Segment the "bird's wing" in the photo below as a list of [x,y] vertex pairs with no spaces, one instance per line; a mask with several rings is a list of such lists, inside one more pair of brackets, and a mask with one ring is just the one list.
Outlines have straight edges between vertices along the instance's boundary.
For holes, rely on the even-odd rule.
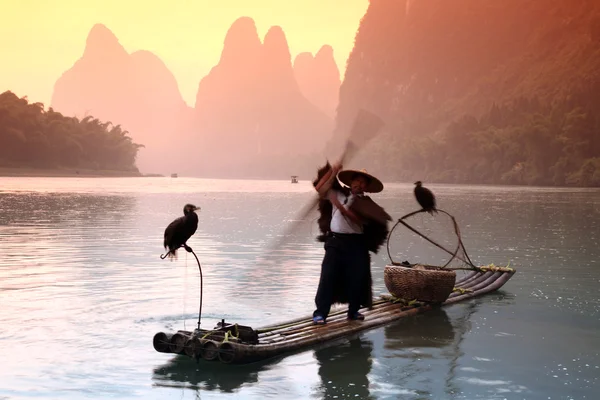
[[184,226],[180,229],[180,233],[183,244],[184,243],[196,232],[198,224],[198,218],[196,215],[195,217],[188,215],[185,219]]
[[433,193],[430,189],[425,188],[425,190],[427,194],[429,201],[429,202],[432,207],[435,207],[436,202],[435,197]]
[[165,248],[169,247],[169,245],[173,240],[175,236],[184,224],[185,223],[184,218],[185,217],[179,217],[170,223],[165,230],[164,235],[164,246]]

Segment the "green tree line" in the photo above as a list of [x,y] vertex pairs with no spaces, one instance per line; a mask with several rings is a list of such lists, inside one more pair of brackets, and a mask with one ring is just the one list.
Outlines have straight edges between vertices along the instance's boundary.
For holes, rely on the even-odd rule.
[[402,157],[398,158],[401,168],[414,171],[414,166],[420,166],[420,171],[428,180],[461,183],[519,184],[534,185],[600,186],[600,117],[597,112],[600,108],[600,82],[595,82],[579,93],[559,103],[544,104],[535,97],[531,99],[521,98],[505,105],[493,105],[489,111],[479,118],[467,114],[455,120],[436,138],[415,138],[405,143]]
[[68,168],[138,172],[135,162],[138,151],[143,145],[133,143],[126,130],[122,129],[120,125],[114,125],[110,122],[103,122],[91,116],[87,116],[82,119],[64,116],[50,108],[46,111],[42,103],[29,103],[26,98],[20,98],[10,91],[0,94],[0,167],[21,167],[50,169],[59,168]]
[[388,179],[407,181],[419,180],[452,183],[600,186],[600,3],[592,0],[571,1],[567,0],[489,1],[468,0],[416,2],[382,0],[371,3],[359,26],[340,93],[340,101],[337,111],[338,143],[350,129],[357,110],[363,107],[380,115],[386,122],[385,132],[369,144],[369,149],[357,157],[357,163]]

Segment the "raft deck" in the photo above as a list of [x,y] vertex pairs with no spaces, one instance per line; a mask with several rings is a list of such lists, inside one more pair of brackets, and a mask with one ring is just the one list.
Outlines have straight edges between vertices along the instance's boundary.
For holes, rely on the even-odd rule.
[[[350,321],[346,319],[346,310],[339,310],[329,314],[326,325],[314,325],[310,315],[275,325],[270,325],[256,329],[235,325],[218,326],[213,330],[179,331],[173,334],[158,332],[153,339],[153,345],[156,351],[164,353],[172,353],[186,355],[197,359],[202,358],[208,361],[218,360],[224,363],[246,363],[258,361],[307,348],[326,341],[331,341],[369,329],[379,327],[402,318],[411,316],[428,311],[437,306],[418,302],[408,302],[386,295],[374,300],[371,308],[360,309],[366,319],[362,321]],[[486,294],[502,287],[514,274],[516,270],[504,267],[481,267],[469,273],[455,283],[455,288],[446,301],[438,306],[445,306]]]

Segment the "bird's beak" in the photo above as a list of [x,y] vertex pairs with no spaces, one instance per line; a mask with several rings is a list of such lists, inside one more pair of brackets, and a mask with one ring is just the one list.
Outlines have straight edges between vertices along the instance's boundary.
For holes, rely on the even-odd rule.
[[200,207],[196,207],[195,206],[194,211],[199,211],[202,209]]

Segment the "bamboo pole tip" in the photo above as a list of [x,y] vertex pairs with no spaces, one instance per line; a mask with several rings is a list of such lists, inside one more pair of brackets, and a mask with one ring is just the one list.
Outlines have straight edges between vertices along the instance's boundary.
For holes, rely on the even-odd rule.
[[167,334],[163,332],[159,332],[154,335],[153,340],[153,345],[154,349],[158,352],[165,353],[170,353],[170,340],[172,335]]

